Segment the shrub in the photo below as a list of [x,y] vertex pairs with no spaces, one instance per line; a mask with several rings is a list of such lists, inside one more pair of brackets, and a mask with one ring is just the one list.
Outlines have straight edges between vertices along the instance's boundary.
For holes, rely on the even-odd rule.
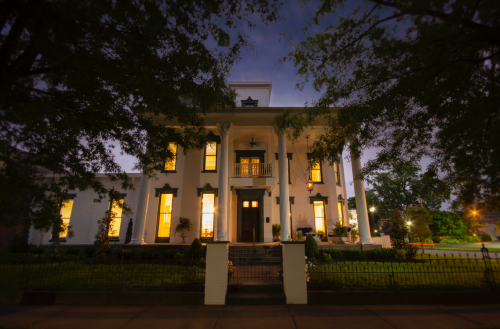
[[15,234],[9,242],[8,245],[8,249],[11,253],[15,253],[26,252],[26,251],[28,247],[27,241],[25,238],[25,236],[18,233],[15,233]]
[[174,256],[174,260],[179,263],[183,261],[184,259],[184,254],[180,253],[176,253]]
[[319,251],[318,248],[317,244],[313,236],[311,235],[307,235],[305,245],[305,253],[309,260],[315,258]]
[[199,259],[203,257],[203,247],[200,239],[196,238],[195,238],[192,243],[189,250],[189,257],[192,259]]
[[347,259],[362,259],[366,258],[366,254],[364,251],[360,250],[343,250],[343,257]]
[[406,257],[406,251],[401,249],[394,249],[393,247],[392,251],[393,257],[397,260],[404,260]]
[[302,232],[297,232],[297,240],[299,240],[299,241],[303,239],[303,235]]
[[87,257],[91,257],[95,254],[96,250],[97,249],[93,246],[88,246],[85,250],[85,255],[86,253]]
[[323,259],[328,262],[330,262],[332,259],[332,257],[327,253],[323,253]]
[[381,248],[379,249],[371,250],[367,252],[367,256],[370,258],[375,259],[388,259],[392,258],[394,253],[392,248]]
[[415,258],[417,254],[418,248],[419,250],[418,246],[407,244],[405,247],[404,252],[405,250],[405,255],[406,259],[410,260]]
[[464,238],[464,242],[469,243],[473,243],[480,242],[480,239],[478,237],[474,236],[467,236]]
[[133,222],[131,217],[130,219],[127,228],[124,244],[129,244],[131,241],[133,230]]
[[446,238],[441,239],[440,243],[443,244],[456,244],[461,243],[461,240],[460,240],[456,238],[448,237],[444,237]]
[[140,251],[140,258],[143,259],[156,259],[158,257],[158,253],[157,252],[144,249]]
[[483,233],[481,236],[481,241],[485,242],[492,241],[492,239],[490,235],[486,233]]
[[80,253],[80,248],[76,247],[71,247],[67,249],[66,252],[67,255],[73,255],[78,256]]
[[31,252],[33,254],[43,254],[45,253],[45,249],[41,247],[36,247],[32,249]]
[[334,249],[325,249],[324,251],[323,249],[323,254],[327,254],[333,259],[338,259],[342,258],[343,255],[342,250]]
[[433,242],[439,244],[441,240],[441,237],[437,236],[433,236],[432,238]]
[[116,253],[116,257],[119,259],[131,259],[133,254],[132,250],[128,250],[124,249],[122,250],[118,250]]

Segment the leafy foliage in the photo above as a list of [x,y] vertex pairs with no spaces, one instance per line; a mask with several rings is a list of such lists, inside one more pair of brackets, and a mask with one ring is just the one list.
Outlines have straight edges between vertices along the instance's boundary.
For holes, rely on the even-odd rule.
[[[326,159],[333,163],[346,145],[346,141],[351,140],[351,150],[356,158],[367,147],[379,147],[377,158],[367,163],[362,173],[367,174],[401,163],[416,162],[426,156],[432,160],[426,171],[431,177],[442,171],[446,185],[457,195],[456,203],[468,204],[483,200],[486,204],[497,204],[500,199],[500,111],[498,107],[500,92],[500,39],[498,31],[500,24],[500,2],[493,0],[480,1],[458,0],[401,0],[387,1],[373,0],[359,1],[350,14],[341,16],[332,24],[332,18],[344,7],[345,0],[323,0],[313,19],[314,34],[299,44],[282,62],[292,61],[301,79],[299,87],[310,81],[321,96],[313,105],[318,114],[327,118],[325,133],[317,136],[313,146],[319,159]],[[331,106],[342,106],[334,111],[325,110]]]
[[189,257],[192,259],[199,259],[203,257],[203,247],[201,242],[200,239],[196,238],[195,238],[192,243],[189,250]]
[[274,239],[276,240],[280,238],[281,234],[281,225],[279,224],[273,224],[272,227],[272,234]]
[[308,235],[306,236],[305,245],[305,254],[306,256],[309,260],[314,259],[319,252],[317,243],[312,235]]
[[[169,141],[177,143],[185,151],[204,146],[203,114],[217,108],[231,109],[235,107],[235,92],[225,83],[231,67],[240,57],[242,51],[253,44],[242,27],[254,28],[256,20],[267,23],[279,20],[282,3],[278,0],[220,0],[207,2],[202,0],[128,0],[107,2],[98,0],[78,1],[20,0],[3,2],[0,23],[0,159],[2,165],[0,180],[0,214],[22,214],[21,218],[32,218],[34,227],[48,229],[52,226],[61,195],[68,191],[93,189],[102,201],[107,195],[108,188],[95,177],[97,173],[104,172],[115,181],[119,181],[123,189],[130,189],[134,186],[114,157],[113,149],[119,145],[123,153],[137,158],[136,168],[150,175],[164,166],[164,160],[174,157],[168,148]],[[59,179],[45,179],[48,172]],[[163,120],[176,123],[167,127]],[[32,200],[26,200],[25,195],[30,195]],[[35,207],[24,207],[32,202]],[[2,221],[12,224],[2,216]]]
[[434,236],[445,236],[464,237],[466,234],[466,227],[462,220],[460,216],[452,212],[446,211],[432,211],[433,218],[433,222],[429,226]]
[[429,225],[432,224],[433,218],[431,214],[422,206],[412,206],[407,209],[407,219],[412,222],[411,232],[418,240],[421,244],[422,253],[424,254],[425,250],[423,244],[431,237],[432,233],[430,229],[429,230]]
[[179,222],[176,226],[174,231],[176,232],[174,233],[182,232],[180,231],[185,230],[189,232],[190,230],[193,226],[194,225],[190,223],[190,219],[185,217],[181,217],[179,218]]
[[481,236],[481,241],[486,242],[492,241],[492,239],[490,235],[486,233],[483,233]]
[[127,228],[124,244],[129,244],[131,242],[133,231],[133,221],[131,217],[129,220],[129,222]]
[[408,239],[410,232],[406,223],[403,219],[400,211],[396,209],[393,211],[393,215],[390,222],[392,228],[391,235],[391,242],[393,243],[393,247],[396,251],[404,251],[407,259],[413,259],[416,255],[417,250],[418,248],[410,244]]

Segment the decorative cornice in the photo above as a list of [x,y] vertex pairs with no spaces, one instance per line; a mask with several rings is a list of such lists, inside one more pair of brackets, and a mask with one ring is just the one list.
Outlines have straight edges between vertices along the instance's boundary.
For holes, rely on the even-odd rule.
[[177,194],[178,188],[171,188],[167,182],[162,188],[155,188],[156,191],[155,196],[156,197],[160,196],[158,195],[164,193],[169,193],[173,194],[174,197],[177,197]]
[[212,193],[216,196],[214,197],[218,197],[218,188],[213,188],[208,182],[204,188],[197,188],[198,193],[198,197],[202,196],[203,193]]
[[249,95],[248,99],[244,100],[241,100],[241,107],[248,106],[258,107],[258,100],[253,100]]
[[315,200],[316,201],[324,201],[326,205],[327,203],[328,205],[328,197],[325,197],[323,196],[319,193],[318,192],[315,196],[311,196],[310,199],[310,204],[313,204]]

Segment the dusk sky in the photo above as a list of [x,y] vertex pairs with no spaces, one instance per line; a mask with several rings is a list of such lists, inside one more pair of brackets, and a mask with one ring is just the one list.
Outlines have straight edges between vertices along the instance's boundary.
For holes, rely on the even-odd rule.
[[[316,32],[321,31],[319,27],[309,26],[308,32],[304,33],[302,29],[307,26],[306,20],[310,20],[319,3],[315,1],[310,2],[306,8],[294,1],[289,1],[284,7],[284,14],[285,20],[267,26],[260,24],[251,31],[247,30],[246,33],[251,36],[254,41],[254,50],[243,50],[240,61],[234,65],[232,73],[228,80],[242,81],[255,80],[271,80],[273,83],[270,106],[277,107],[289,106],[294,107],[300,107],[306,103],[318,99],[321,94],[314,90],[311,83],[307,84],[303,90],[296,89],[296,84],[300,79],[292,63],[278,64],[279,60],[288,54],[293,48],[294,42],[290,43],[290,36],[294,39],[295,44]],[[345,157],[348,152],[344,152],[345,178],[347,182],[347,193],[348,197],[354,196],[354,188],[352,184],[352,171],[350,162]],[[336,23],[341,14],[345,15],[350,14],[356,2],[351,2],[339,13],[333,14],[325,19],[330,23]],[[133,158],[123,156],[117,158],[128,172],[132,172]],[[366,150],[362,156],[362,164],[365,164],[368,159],[375,158],[376,150]],[[284,38],[279,34],[285,34]]]

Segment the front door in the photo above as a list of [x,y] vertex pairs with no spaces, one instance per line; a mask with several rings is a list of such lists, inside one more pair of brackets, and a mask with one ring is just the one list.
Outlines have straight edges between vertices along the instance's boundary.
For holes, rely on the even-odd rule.
[[246,200],[242,201],[242,242],[260,242],[260,214],[259,210],[260,202],[258,201]]

